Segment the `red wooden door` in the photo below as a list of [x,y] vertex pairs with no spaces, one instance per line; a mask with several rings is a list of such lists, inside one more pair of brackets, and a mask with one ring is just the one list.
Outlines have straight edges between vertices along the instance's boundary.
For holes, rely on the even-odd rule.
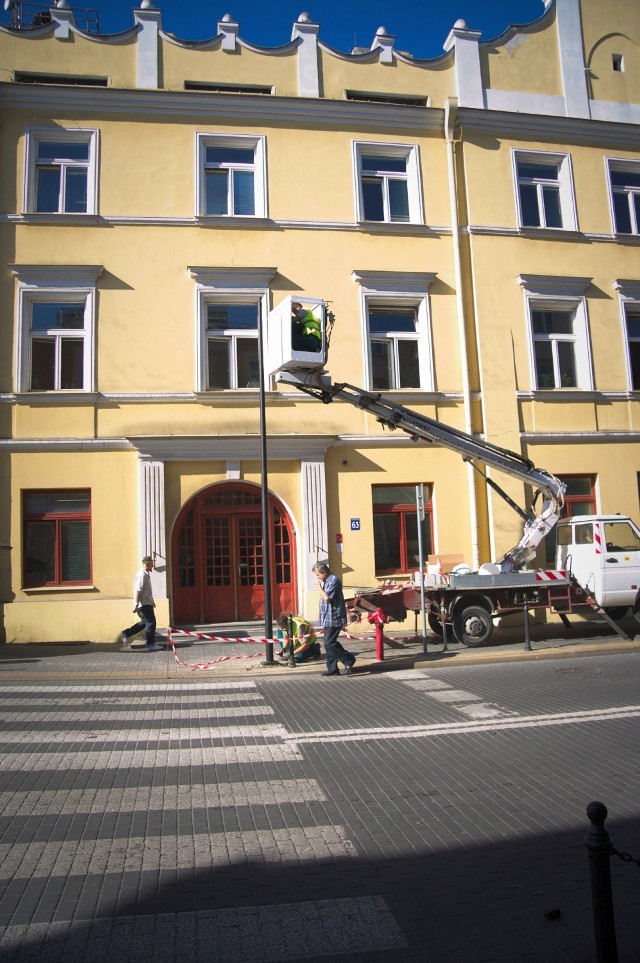
[[[240,482],[228,485],[214,486],[192,499],[182,511],[175,526],[172,542],[173,573],[173,621],[179,624],[200,624],[257,620],[264,617],[264,564],[260,489]],[[273,615],[294,609],[296,602],[295,579],[295,553],[291,521],[275,498],[270,495],[271,541],[271,586]]]

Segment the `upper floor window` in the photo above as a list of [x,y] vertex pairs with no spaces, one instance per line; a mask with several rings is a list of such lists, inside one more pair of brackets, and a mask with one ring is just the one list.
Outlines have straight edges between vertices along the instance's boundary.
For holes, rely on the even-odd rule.
[[17,391],[22,392],[59,391],[93,391],[94,365],[93,352],[95,317],[95,285],[102,268],[98,266],[84,266],[80,267],[13,265],[13,273],[20,279],[18,306],[18,352]]
[[47,300],[30,300],[28,306],[30,363],[28,367],[29,381],[28,390],[81,390],[85,388],[84,354],[86,326],[86,299],[75,301]]
[[531,227],[565,229],[576,229],[576,221],[569,156],[525,151],[519,151],[514,154],[515,161],[519,220],[520,227]]
[[632,390],[640,390],[640,304],[633,305],[625,305],[625,314],[629,368],[629,376],[630,386]]
[[421,385],[420,374],[417,309],[413,306],[405,307],[388,307],[371,304],[368,311],[371,363],[371,386],[373,390],[384,390],[408,388],[419,389]]
[[573,311],[532,309],[531,317],[534,345],[536,384],[537,389],[574,388],[578,387],[575,343],[576,344]]
[[640,234],[640,162],[621,162],[609,160],[609,180],[613,213],[614,229],[616,233],[635,234]]
[[422,215],[417,146],[381,144],[355,143],[355,157],[357,188],[357,220],[396,223],[422,223]]
[[48,213],[81,214],[96,212],[97,130],[72,130],[44,129],[29,131],[27,135],[27,154],[24,210],[30,213]]
[[266,187],[264,138],[253,136],[217,135],[198,134],[198,188],[197,209],[200,214],[216,216],[266,216]]
[[23,493],[24,557],[24,573],[23,578],[25,587],[91,584],[91,497],[89,491],[45,490],[41,491],[27,491]]
[[540,390],[576,389],[591,390],[593,384],[586,297],[584,293],[591,282],[591,278],[520,275],[517,280],[525,290],[528,323],[533,389]]
[[433,273],[401,272],[359,270],[353,272],[353,278],[361,285],[362,323],[362,336],[365,347],[364,363],[366,383],[371,390],[389,390],[412,389],[420,391],[433,391],[434,382],[428,290],[437,275]]
[[258,349],[259,326],[268,313],[269,303],[269,286],[276,272],[276,268],[188,267],[189,272],[197,287],[197,391],[260,388],[260,371]]
[[239,388],[259,388],[258,329],[260,306],[257,301],[243,302],[217,299],[206,303],[206,386],[208,390]]

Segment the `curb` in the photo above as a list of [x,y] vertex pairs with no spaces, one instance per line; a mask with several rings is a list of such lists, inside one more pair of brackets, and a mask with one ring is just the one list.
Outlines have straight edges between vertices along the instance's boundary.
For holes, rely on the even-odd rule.
[[[8,667],[0,669],[0,682],[115,681],[139,682],[164,681],[189,683],[227,679],[268,678],[277,680],[318,676],[326,669],[324,659],[308,664],[298,664],[293,671],[290,666],[275,662],[272,667],[258,663],[233,666],[223,663],[215,669],[200,670],[176,664],[171,649],[167,648],[159,664],[123,669],[121,665],[110,669],[107,662],[89,670],[72,668],[65,671],[40,671],[11,669],[9,659],[3,663]],[[393,655],[381,662],[362,654],[358,655],[358,663],[351,678],[376,676],[386,672],[399,672],[417,669],[438,669],[444,667],[478,665],[589,657],[606,654],[624,654],[640,652],[640,644],[635,641],[617,640],[575,641],[530,650],[506,648],[514,643],[506,643],[502,651],[485,651],[481,649],[464,649],[453,651],[416,652],[404,655]],[[110,659],[112,654],[110,650],[103,655]]]

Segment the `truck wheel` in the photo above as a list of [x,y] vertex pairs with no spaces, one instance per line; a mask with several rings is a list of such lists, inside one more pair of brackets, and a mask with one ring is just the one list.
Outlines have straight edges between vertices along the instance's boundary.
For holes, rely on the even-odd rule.
[[491,615],[482,606],[469,606],[460,611],[453,619],[453,631],[456,638],[459,642],[469,647],[480,647],[487,643],[491,636],[493,629],[493,623]]
[[618,621],[624,617],[628,611],[628,607],[613,607],[605,609],[606,614],[614,621]]
[[427,616],[427,620],[430,627],[433,633],[441,637],[443,636],[443,625],[441,619],[433,612],[429,612]]

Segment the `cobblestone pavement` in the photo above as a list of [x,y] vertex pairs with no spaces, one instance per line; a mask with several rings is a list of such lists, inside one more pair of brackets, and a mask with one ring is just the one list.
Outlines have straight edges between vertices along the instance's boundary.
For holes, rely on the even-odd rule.
[[[384,673],[374,673],[365,653],[351,679],[319,679],[320,666],[308,670],[242,669],[243,676],[182,670],[185,682],[165,677],[135,678],[135,661],[168,665],[168,655],[77,651],[23,663],[4,649],[0,663],[0,918],[1,961],[218,961],[343,960],[347,963],[418,960],[434,963],[529,960],[541,963],[595,963],[585,837],[587,802],[601,798],[610,808],[608,826],[617,849],[640,856],[640,665],[634,644],[594,638],[566,649],[560,640],[541,658],[481,662],[476,657],[421,662],[417,650],[414,669],[390,658]],[[640,961],[640,870],[615,858],[612,863],[620,962]],[[112,658],[131,669],[129,679],[104,680],[104,661]]]

